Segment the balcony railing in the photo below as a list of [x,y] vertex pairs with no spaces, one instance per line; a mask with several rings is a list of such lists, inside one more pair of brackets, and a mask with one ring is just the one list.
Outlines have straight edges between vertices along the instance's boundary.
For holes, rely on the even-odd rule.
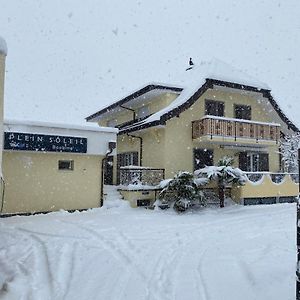
[[123,185],[131,185],[129,184],[138,185],[155,186],[159,184],[164,178],[165,174],[165,170],[163,169],[159,169],[143,167],[135,166],[126,166],[120,168],[120,184]]
[[280,124],[260,122],[229,118],[213,116],[206,116],[201,119],[192,122],[192,138],[196,139],[202,136],[209,136],[212,140],[214,136],[225,137],[230,137],[235,139],[242,138],[253,139],[257,141],[261,140],[278,141],[280,137]]
[[252,183],[259,182],[261,179],[262,181],[263,176],[269,176],[272,182],[274,183],[278,183],[278,184],[284,181],[286,177],[286,176],[290,176],[291,180],[296,183],[299,183],[299,177],[298,173],[281,173],[263,172],[245,172],[245,174],[250,182],[254,182]]

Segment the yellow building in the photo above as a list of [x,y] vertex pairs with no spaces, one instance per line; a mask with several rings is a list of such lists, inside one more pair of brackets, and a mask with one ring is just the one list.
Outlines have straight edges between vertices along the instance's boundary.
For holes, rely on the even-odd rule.
[[2,198],[0,215],[5,215],[54,211],[62,209],[67,210],[72,210],[92,208],[101,206],[102,194],[102,162],[104,158],[114,154],[113,150],[115,145],[117,130],[112,128],[100,128],[96,126],[80,126],[48,123],[8,121],[4,125],[3,173],[5,184],[5,189]]
[[297,174],[281,174],[281,165],[279,151],[279,142],[282,135],[290,134],[299,130],[284,114],[272,96],[267,86],[221,63],[207,63],[188,71],[191,83],[186,87],[151,84],[102,109],[86,118],[90,122],[98,122],[99,126],[115,127],[119,129],[117,144],[117,155],[114,160],[114,167],[109,167],[106,171],[106,184],[121,184],[120,188],[125,198],[131,200],[133,206],[146,205],[155,198],[157,183],[164,178],[171,178],[179,171],[193,171],[207,165],[213,165],[224,155],[235,157],[235,165],[247,172],[249,180],[246,185],[232,190],[232,198],[240,203],[249,204],[291,201],[298,193]]

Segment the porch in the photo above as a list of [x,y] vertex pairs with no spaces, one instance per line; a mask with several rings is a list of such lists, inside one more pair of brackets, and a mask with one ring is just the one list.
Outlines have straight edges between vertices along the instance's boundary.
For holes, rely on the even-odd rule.
[[[228,193],[235,202],[242,205],[271,204],[289,202],[294,202],[299,193],[299,175],[295,173],[255,172],[245,172],[247,180],[244,186],[233,186]],[[132,207],[145,206],[149,206],[153,204],[156,199],[158,194],[161,189],[159,185],[160,182],[165,179],[165,170],[152,168],[133,166],[129,166],[120,168],[120,181],[121,185],[117,188],[125,199],[129,201]],[[213,193],[217,194],[216,186],[212,183],[204,187],[204,191],[216,191]]]
[[136,166],[124,166],[120,168],[120,185],[118,186],[118,190],[125,200],[129,201],[131,207],[151,206],[157,198],[157,194],[161,189],[159,186],[160,182],[165,179],[165,169],[152,168],[148,167]]

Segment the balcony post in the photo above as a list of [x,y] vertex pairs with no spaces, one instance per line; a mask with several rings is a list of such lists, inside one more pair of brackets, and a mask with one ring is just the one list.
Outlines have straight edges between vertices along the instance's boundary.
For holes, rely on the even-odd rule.
[[237,123],[235,120],[234,122],[235,126],[234,124],[235,129],[234,133],[235,131],[234,135],[234,139],[236,142],[237,138]]

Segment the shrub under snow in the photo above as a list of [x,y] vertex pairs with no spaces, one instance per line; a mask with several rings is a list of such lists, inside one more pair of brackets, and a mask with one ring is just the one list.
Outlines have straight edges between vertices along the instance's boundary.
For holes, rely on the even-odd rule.
[[177,211],[184,211],[191,206],[195,204],[205,205],[205,200],[201,191],[199,187],[205,185],[209,180],[205,178],[195,178],[193,174],[189,172],[178,172],[173,179],[169,179],[162,181],[160,185],[163,189],[159,194],[159,198],[163,206],[173,207]]

